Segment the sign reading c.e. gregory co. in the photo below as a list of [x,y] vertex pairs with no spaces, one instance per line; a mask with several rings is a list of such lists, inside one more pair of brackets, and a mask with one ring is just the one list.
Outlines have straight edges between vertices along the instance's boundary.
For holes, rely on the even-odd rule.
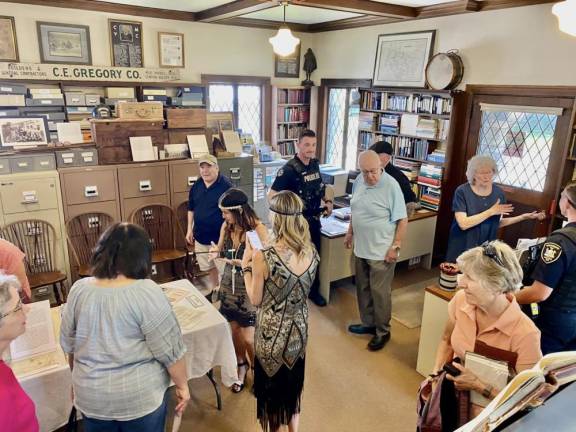
[[18,63],[0,63],[0,80],[5,79],[70,81],[111,81],[134,82],[165,82],[178,81],[180,78],[180,73],[178,69],[163,69],[141,68],[98,66],[91,66],[56,64]]

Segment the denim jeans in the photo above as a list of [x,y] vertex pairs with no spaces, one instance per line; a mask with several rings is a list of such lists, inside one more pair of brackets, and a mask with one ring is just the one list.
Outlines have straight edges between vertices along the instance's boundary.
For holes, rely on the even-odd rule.
[[166,391],[161,406],[151,413],[136,419],[127,421],[105,420],[93,419],[83,416],[83,427],[85,432],[164,432],[167,412],[167,407],[168,391]]
[[556,310],[549,310],[542,308],[539,315],[535,321],[537,326],[541,331],[541,347],[544,355],[555,352],[576,350],[576,312],[567,312]]

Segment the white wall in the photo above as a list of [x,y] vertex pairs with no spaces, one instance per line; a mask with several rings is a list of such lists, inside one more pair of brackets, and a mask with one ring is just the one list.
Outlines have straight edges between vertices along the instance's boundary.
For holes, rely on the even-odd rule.
[[377,39],[379,34],[437,29],[435,53],[455,49],[459,50],[465,65],[464,83],[503,85],[576,85],[576,38],[558,31],[556,18],[551,14],[551,5],[547,4],[423,20],[323,33],[317,34],[314,43],[318,48],[316,53],[319,67],[314,77],[326,78],[372,78]]
[[[108,25],[108,18],[121,18],[143,22],[144,50],[144,67],[158,67],[158,53],[157,32],[162,31],[185,33],[185,48],[186,68],[181,71],[182,82],[195,83],[200,82],[200,74],[248,75],[273,77],[274,65],[274,57],[268,39],[276,33],[272,30],[258,29],[131,16],[71,9],[24,5],[12,3],[1,3],[0,15],[15,16],[15,21],[21,62],[40,62],[39,49],[36,28],[36,21],[89,25],[90,29],[93,65],[111,65]],[[300,79],[272,78],[274,84],[299,85],[301,80],[305,78],[303,72]],[[301,53],[311,46],[313,35],[307,34],[297,34],[301,39]]]

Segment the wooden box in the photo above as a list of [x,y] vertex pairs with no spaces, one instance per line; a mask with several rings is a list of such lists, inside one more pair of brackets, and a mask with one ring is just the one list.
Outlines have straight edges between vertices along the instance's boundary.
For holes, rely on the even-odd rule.
[[198,108],[170,108],[166,110],[166,115],[168,128],[206,128],[206,110]]
[[163,106],[162,102],[119,102],[116,107],[116,114],[118,118],[125,120],[163,120]]
[[168,138],[170,144],[188,144],[187,137],[189,135],[205,135],[205,129],[168,129]]
[[109,164],[128,162],[132,161],[129,137],[146,136],[150,136],[153,144],[160,150],[164,149],[164,144],[168,143],[167,136],[167,131],[163,127],[163,121],[135,121],[113,120],[92,120],[91,124],[93,140],[97,146],[99,163],[104,165]]

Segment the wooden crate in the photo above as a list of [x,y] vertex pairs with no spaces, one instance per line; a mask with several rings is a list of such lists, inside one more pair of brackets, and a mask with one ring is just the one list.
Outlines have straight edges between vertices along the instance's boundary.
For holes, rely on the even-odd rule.
[[166,115],[168,128],[206,128],[206,110],[202,108],[168,108],[166,111]]
[[162,102],[119,102],[116,106],[116,114],[118,118],[125,120],[151,120],[155,121],[159,120],[163,120],[163,106]]
[[160,150],[164,149],[164,144],[168,143],[168,135],[167,130],[163,128],[163,121],[135,121],[113,120],[92,120],[91,125],[93,138],[98,150],[99,163],[104,165],[127,162],[132,162],[132,157],[130,147],[130,137],[144,136],[150,136],[153,144]]
[[[168,129],[168,139],[170,144],[187,144],[187,135],[199,135],[206,134],[205,129]],[[208,140],[208,135],[207,138]]]

